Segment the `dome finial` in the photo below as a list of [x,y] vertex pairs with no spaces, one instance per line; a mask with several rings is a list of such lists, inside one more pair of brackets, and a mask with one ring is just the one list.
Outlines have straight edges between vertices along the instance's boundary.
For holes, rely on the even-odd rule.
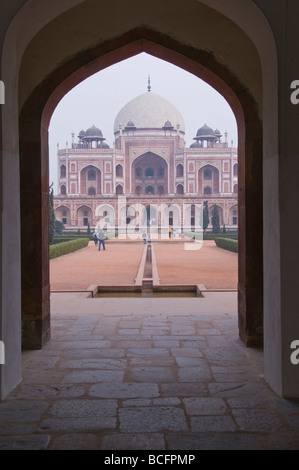
[[151,90],[151,84],[150,75],[148,75],[148,92],[152,91]]

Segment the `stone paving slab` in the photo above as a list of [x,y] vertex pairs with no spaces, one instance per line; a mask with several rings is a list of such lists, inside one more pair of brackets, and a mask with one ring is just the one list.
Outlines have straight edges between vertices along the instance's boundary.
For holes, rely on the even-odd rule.
[[43,350],[23,352],[23,382],[0,406],[0,449],[60,449],[143,450],[286,449],[299,449],[299,403],[279,398],[270,390],[263,377],[262,350],[247,349],[238,337],[236,302],[236,293],[226,293],[222,302],[223,294],[210,293],[196,304],[190,299],[185,300],[180,312],[176,301],[176,310],[165,302],[152,303],[150,299],[144,299],[145,303],[116,300],[108,303],[95,299],[78,299],[77,303],[66,294],[56,294],[56,301],[52,303],[52,338]]

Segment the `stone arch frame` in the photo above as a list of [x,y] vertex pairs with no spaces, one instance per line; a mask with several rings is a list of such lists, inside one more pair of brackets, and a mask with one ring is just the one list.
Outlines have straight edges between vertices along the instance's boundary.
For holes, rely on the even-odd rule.
[[[278,122],[278,86],[277,59],[274,36],[267,19],[255,3],[250,0],[243,3],[233,0],[228,4],[219,0],[201,0],[200,3],[211,7],[223,14],[240,27],[243,32],[250,38],[259,54],[262,66],[264,79],[262,87],[264,107],[263,115],[267,124],[265,135],[265,156],[271,164],[266,167],[267,171],[271,167],[271,178],[264,178],[266,189],[264,203],[267,208],[271,208],[276,197],[278,188],[278,163],[279,159],[277,126]],[[277,270],[277,261],[270,256],[275,246],[279,259],[280,249],[280,227],[278,205],[267,216],[265,227],[268,244],[264,248],[264,258],[266,262],[265,289],[275,294],[267,297],[265,305],[267,316],[264,326],[273,332],[272,336],[268,334],[265,352],[268,358],[266,377],[269,382],[279,393],[283,390],[285,397],[288,392],[293,396],[297,396],[289,380],[283,388],[282,371],[282,361],[286,362],[281,353],[283,340],[280,325],[280,316],[284,314],[283,320],[289,324],[290,320],[286,316],[281,306],[281,293],[280,274]],[[32,3],[28,0],[21,12],[16,14],[7,33],[4,44],[3,63],[9,66],[3,68],[3,78],[13,96],[17,96],[15,86],[9,78],[18,77],[18,68],[22,55],[30,40],[45,24],[81,1],[60,1],[58,7],[55,1],[46,4],[43,0],[34,6],[37,10],[42,9],[48,12],[38,22],[30,22],[30,8],[28,16],[27,4]],[[33,313],[36,335],[31,336],[30,347],[40,347],[49,336],[49,330],[46,323],[42,329],[41,324],[48,321],[47,311],[48,273],[39,256],[32,271],[38,270],[33,297],[38,306]],[[258,123],[256,137],[253,129],[256,123],[254,118],[250,130],[250,116],[253,109],[251,100],[247,101],[247,90],[239,89],[233,76],[231,82],[228,76],[226,81],[230,89],[237,94],[245,111],[245,120],[238,121],[243,131],[238,135],[245,136],[245,126],[249,131],[243,144],[243,151],[249,166],[254,160],[251,154],[257,148],[259,157],[261,154],[260,123]],[[46,200],[48,181],[43,177],[35,195],[28,193],[27,198],[21,198],[21,211],[26,218],[26,205],[40,206],[42,197]],[[31,151],[40,152],[40,132],[39,125],[41,121],[42,107],[46,103],[45,90],[41,90],[43,96],[34,117],[33,122],[27,127],[37,131],[30,145]],[[11,121],[2,120],[3,130],[3,143],[4,155],[18,152],[9,133],[4,132],[10,124],[18,133],[16,122],[17,115],[14,109]],[[9,293],[11,289],[18,294],[22,284],[23,310],[26,314],[29,307],[26,297],[26,290],[30,288],[23,278],[21,283],[18,277],[6,276],[7,279],[15,279],[10,290],[4,279],[3,292]],[[13,306],[8,293],[9,301],[4,295],[4,319],[9,318],[11,313],[20,311],[19,295],[15,296]],[[11,235],[11,228],[19,224],[19,212],[17,211],[3,232],[2,240],[3,246]],[[14,369],[16,379],[10,377],[7,385],[1,386],[1,396],[4,396],[19,379],[20,360]],[[247,196],[247,205],[253,197],[253,188],[244,187],[245,191],[242,196],[242,220],[245,221],[245,192]],[[25,37],[16,44],[14,40],[18,25],[24,25]],[[39,240],[42,240],[42,234],[47,227],[47,218],[42,218],[41,225],[36,234]],[[26,141],[21,131],[21,171],[23,166],[22,153],[26,155]],[[208,69],[215,70],[214,61],[205,56],[203,62]],[[247,302],[249,296],[241,294],[242,307],[245,312],[250,306]],[[14,336],[14,349],[19,352],[17,339],[20,331],[17,327]],[[42,125],[42,136],[45,143],[47,136],[46,119]],[[21,117],[22,125],[20,130],[24,129],[27,113],[22,110]],[[32,258],[28,252],[22,255],[22,265]],[[251,236],[245,231],[242,250],[246,250],[247,239]],[[9,263],[3,249],[3,265],[9,269]],[[19,246],[18,231],[14,231],[14,243]],[[39,170],[47,175],[42,158]],[[5,183],[3,189],[5,194],[10,181],[4,178]],[[273,268],[278,272],[273,286]],[[20,249],[16,249],[15,256],[20,259]],[[12,60],[11,48],[17,48]],[[8,113],[12,108],[8,106],[2,114]],[[21,188],[21,197],[26,190],[26,185]],[[47,250],[45,244],[41,243],[41,251]],[[195,63],[201,58],[195,52]],[[193,63],[185,69],[192,71]],[[61,89],[61,96],[69,90]],[[241,318],[241,329],[246,320]],[[273,334],[276,339],[275,347],[273,345]],[[75,58],[78,67],[82,63]],[[185,47],[180,43],[182,47],[176,50],[181,51]],[[60,84],[64,76],[60,75]],[[259,114],[253,111],[255,118]],[[273,314],[277,321],[273,323]],[[252,144],[252,152],[248,150]],[[4,174],[8,170],[4,166]],[[4,217],[6,213],[6,207],[4,207]],[[254,21],[248,21],[249,16]],[[57,81],[51,85],[57,86]],[[37,314],[40,309],[42,315]],[[40,294],[43,289],[43,298]],[[69,67],[70,74],[73,69]]]
[[[96,195],[104,193],[103,192],[103,173],[102,169],[98,167],[91,163],[85,163],[87,164],[80,168],[79,175],[79,181],[78,185],[80,189],[80,193],[82,193],[82,178],[81,176],[83,171],[87,170],[86,179],[86,183],[90,183],[92,184],[94,180],[88,180],[88,174],[90,170],[94,170],[96,172],[96,176],[99,172],[100,176],[100,181],[98,182],[96,177],[97,184],[95,190],[96,188]],[[99,187],[100,184],[100,191],[98,191]],[[88,192],[87,190],[87,194],[88,196]]]
[[67,188],[65,184],[61,184],[59,188],[60,195],[63,195],[61,196],[67,195]]
[[[229,207],[228,213],[229,221],[229,225],[234,225],[235,225],[235,224],[233,224],[233,219],[234,215],[233,213],[236,209],[237,213],[236,215],[237,217],[238,220],[238,206],[236,205],[231,205],[233,206]],[[236,224],[236,226],[237,225],[239,224]]]
[[[78,69],[78,61],[74,67],[73,73],[70,73],[71,59],[66,71],[60,68],[58,84],[55,72],[49,75],[39,90],[39,110],[37,120],[32,120],[32,125],[40,126],[40,114],[42,125],[41,140],[45,143],[49,142],[46,133],[53,110],[57,103],[65,93],[83,79],[82,74],[90,75],[93,70],[101,67],[107,66],[124,57],[128,57],[139,52],[146,52],[157,57],[162,56],[167,57],[168,61],[186,70],[190,71],[207,82],[222,94],[228,101],[236,117],[238,123],[239,143],[239,160],[240,166],[239,181],[248,195],[257,189],[252,187],[249,176],[245,173],[245,160],[255,162],[256,170],[256,178],[255,183],[262,191],[262,126],[255,101],[248,91],[240,90],[240,85],[236,77],[232,75],[226,67],[218,63],[215,58],[210,55],[205,51],[197,51],[195,57],[193,50],[179,44],[162,34],[151,31],[145,28],[139,28],[128,35],[124,35],[118,42],[106,45],[107,51],[103,51],[100,57],[92,62],[88,67]],[[243,217],[239,217],[240,237],[244,239],[244,244],[240,243],[239,256],[239,327],[240,335],[248,345],[260,344],[262,340],[262,323],[263,299],[262,276],[263,271],[262,252],[262,204],[257,204],[256,210],[245,215],[246,209],[245,200],[240,198]],[[261,234],[255,239],[255,246],[246,245],[247,235],[246,231],[252,223],[256,228],[256,232]],[[34,92],[22,109],[20,121],[20,128],[26,122],[28,113],[32,106],[31,101],[36,97]],[[45,165],[48,158],[47,145],[42,145],[40,140],[41,157]],[[253,289],[255,293],[254,302],[250,300],[250,286],[254,283]],[[23,145],[26,141],[20,140],[21,152],[24,156],[28,153]],[[245,252],[251,260],[250,266],[245,260]],[[201,63],[208,60],[209,68],[204,67]],[[48,272],[47,260],[42,264]],[[65,80],[61,80],[62,71],[66,74]],[[49,94],[49,85],[53,91]],[[49,311],[46,315],[49,323]],[[252,123],[247,125],[248,118]],[[251,125],[255,120],[255,126]],[[250,317],[246,314],[250,311]]]
[[[100,204],[96,207],[94,215],[94,219],[96,220],[96,224],[94,225],[98,226],[99,223],[101,227],[107,226],[105,227],[107,228],[108,226],[111,230],[115,230],[116,212],[116,210],[114,206],[105,202],[105,203]],[[108,222],[104,219],[109,218],[109,222]],[[104,215],[106,211],[107,215]]]
[[117,184],[115,189],[115,193],[119,195],[122,194],[124,194],[124,189],[123,184],[119,184],[121,183]]
[[[147,154],[150,153],[156,158],[157,157],[162,159],[166,166],[166,176],[163,177],[164,181],[168,188],[164,188],[165,193],[169,193],[169,162],[166,157],[162,155],[159,153],[155,152],[155,149],[151,149],[150,152],[146,151],[138,155],[137,155],[131,160],[130,165],[131,187],[131,191],[133,190],[135,193],[136,187],[140,185],[139,184],[138,180],[147,178],[146,177],[145,172],[145,168],[143,172],[142,173],[142,169],[138,166],[136,168],[136,161],[142,159],[143,156],[145,159]],[[136,171],[138,168],[141,172],[141,178],[140,176],[136,177]],[[134,182],[135,183],[132,189],[132,183]],[[160,178],[156,177],[158,178],[156,179],[162,179]],[[144,194],[145,192],[145,187],[144,189]],[[154,173],[154,177],[155,179],[155,175]]]
[[184,195],[184,185],[182,183],[178,183],[176,186],[176,195]]
[[[63,210],[65,209],[67,212],[67,216],[66,216],[69,221],[70,222],[71,216],[71,208],[66,205],[62,204],[57,207],[56,206],[55,213],[55,217]],[[63,218],[63,214],[62,213],[60,217],[60,214],[59,217]],[[66,225],[70,225],[70,223],[67,223]],[[56,219],[59,220],[59,219],[60,218]],[[61,220],[60,220],[61,222],[63,221]]]
[[[202,163],[197,170],[196,184],[197,190],[198,195],[199,193],[199,185],[200,171],[202,174],[202,189],[203,191],[204,181],[208,181],[206,180],[204,180],[204,172],[206,167],[212,167],[212,175],[215,170],[218,172],[218,193],[220,193],[221,191],[221,172],[219,168],[217,168],[217,166],[212,163]],[[216,191],[214,192],[212,186],[212,194],[215,193],[217,193]],[[202,190],[201,194],[204,194]]]
[[62,163],[60,166],[60,176],[61,180],[62,178],[66,178],[66,167],[65,163]]
[[[88,216],[88,220],[90,216],[90,218],[89,223],[92,224],[93,214],[93,208],[86,204],[82,204],[82,205],[76,208],[76,217],[78,225],[79,225],[79,211],[86,209],[88,213],[87,218]],[[81,224],[82,228],[84,225],[85,224]],[[84,213],[82,217],[84,220]]]
[[116,178],[123,178],[124,174],[123,165],[119,163],[118,163],[115,168],[115,174]]
[[176,166],[176,178],[180,178],[184,177],[184,165],[182,163],[178,163]]

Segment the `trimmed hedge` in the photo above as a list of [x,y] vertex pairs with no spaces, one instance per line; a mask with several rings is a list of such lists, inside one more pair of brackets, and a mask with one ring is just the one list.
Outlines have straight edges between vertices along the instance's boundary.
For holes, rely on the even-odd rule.
[[238,240],[231,239],[227,238],[215,238],[215,242],[218,247],[228,250],[233,252],[238,253]]
[[89,240],[88,238],[80,238],[82,239],[71,240],[73,241],[63,242],[55,245],[51,245],[49,249],[49,258],[52,259],[71,253],[88,246]]
[[203,233],[187,231],[183,233],[188,237],[197,239],[208,240],[215,240],[216,238],[233,239],[238,239],[238,233],[234,231],[234,232],[229,233],[228,231],[226,234],[218,233],[220,234],[215,234],[211,232]]

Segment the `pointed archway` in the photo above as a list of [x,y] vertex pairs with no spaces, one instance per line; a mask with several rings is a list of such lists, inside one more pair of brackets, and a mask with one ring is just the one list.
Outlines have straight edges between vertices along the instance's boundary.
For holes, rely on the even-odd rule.
[[[208,57],[207,52],[194,51],[175,42],[168,37],[145,28],[139,28],[119,38],[116,43],[107,43],[100,55],[96,48],[92,53],[99,56],[86,67],[78,67],[78,61],[83,64],[92,52],[87,51],[76,58],[76,62],[72,59],[49,75],[38,89],[34,91],[22,109],[20,121],[21,130],[28,125],[28,116],[31,115],[32,134],[37,136],[36,142],[28,141],[26,132],[21,132],[21,165],[21,196],[25,194],[27,182],[25,176],[28,162],[39,158],[38,148],[42,148],[41,163],[43,168],[47,168],[48,156],[48,138],[47,131],[51,115],[60,98],[63,90],[64,94],[82,80],[82,73],[86,75],[120,59],[141,52],[147,52],[164,59],[194,73],[216,88],[228,101],[237,119],[239,138],[239,185],[241,189],[239,193],[239,233],[240,239],[238,300],[239,298],[239,322],[240,336],[249,346],[262,343],[262,314],[263,292],[262,279],[263,271],[262,248],[262,206],[256,196],[262,192],[262,127],[255,101],[248,91],[240,90],[240,84],[227,68],[219,64],[212,56]],[[39,299],[36,303],[39,313],[36,317],[39,328],[26,318],[28,314],[26,307],[31,292],[26,285],[28,280],[24,276],[22,286],[24,336],[27,346],[41,345],[50,334],[48,293],[43,299],[37,290]],[[21,264],[26,265],[28,255],[32,260],[32,255],[28,249],[28,239],[32,237],[34,229],[36,237],[36,225],[30,227],[30,221],[26,217],[26,211],[23,210],[23,226],[27,228],[22,233],[23,258]],[[35,271],[41,275],[36,281],[43,279],[45,283],[43,289],[48,292],[48,260],[47,248],[45,244],[37,254],[40,268]],[[254,245],[250,243],[250,229],[253,225],[255,229],[255,238]],[[46,209],[40,229],[43,234],[47,224]],[[254,182],[246,168],[255,167]],[[40,179],[43,188],[42,193],[47,193],[46,180]],[[40,173],[40,167],[32,165],[36,170],[36,179]],[[40,126],[42,131],[40,140],[37,132]],[[255,210],[248,210],[248,200]],[[209,59],[209,68],[202,65]],[[251,126],[254,120],[255,126]]]
[[[0,383],[2,398],[20,380],[19,340],[21,328],[19,318],[21,310],[20,291],[22,283],[22,306],[24,337],[28,333],[28,347],[40,347],[49,338],[49,281],[47,267],[47,223],[46,208],[48,199],[47,136],[49,119],[57,103],[74,85],[98,70],[142,51],[147,52],[179,66],[202,78],[223,94],[235,112],[239,128],[240,156],[245,165],[239,169],[240,180],[246,183],[239,186],[239,214],[243,232],[240,241],[240,252],[244,260],[239,269],[239,318],[240,330],[248,344],[261,338],[262,293],[261,282],[263,269],[261,260],[262,240],[262,200],[265,206],[264,287],[267,294],[265,298],[265,376],[274,389],[285,396],[298,396],[288,358],[282,351],[289,349],[289,336],[282,333],[282,323],[289,332],[293,316],[281,295],[286,293],[281,273],[286,277],[286,266],[280,264],[281,234],[278,189],[280,183],[278,142],[283,129],[278,132],[278,84],[276,40],[271,25],[270,13],[262,12],[253,0],[224,2],[220,0],[203,0],[190,2],[187,9],[182,9],[178,0],[166,0],[174,14],[170,16],[157,14],[161,2],[151,3],[151,17],[147,15],[147,5],[136,1],[136,10],[133,15],[122,15],[122,9],[127,9],[127,4],[117,0],[117,18],[109,3],[105,3],[105,12],[82,21],[83,16],[94,12],[86,7],[90,0],[55,0],[51,2],[27,0],[21,9],[16,8],[4,41],[2,64],[2,79],[7,85],[7,104],[3,109],[2,131],[3,151],[3,218],[6,222],[2,232],[3,262],[2,319],[3,324],[14,324],[14,332],[8,345],[8,358],[12,358]],[[22,221],[28,222],[28,235],[23,233],[22,282],[17,268],[20,264],[21,251],[20,246],[19,187],[10,195],[14,178],[18,179],[19,141],[20,149]],[[262,195],[261,169],[262,163],[262,119],[264,119],[264,191]],[[209,26],[214,20],[222,27],[215,30]],[[74,41],[63,40],[63,33],[66,37],[74,32]],[[253,222],[259,233],[247,230]],[[35,246],[26,246],[26,240],[31,242],[34,233]],[[187,15],[188,29],[184,27],[183,15]],[[99,40],[99,20],[104,21]],[[107,17],[113,21],[113,29],[108,26]],[[7,245],[15,247],[13,251],[4,250]],[[60,36],[59,46],[52,39]],[[254,186],[249,180],[254,176],[256,180]],[[151,28],[139,27],[146,22]],[[278,35],[277,45],[284,40]],[[221,34],[225,34],[226,40],[221,42]],[[161,31],[170,31],[167,37]],[[65,19],[70,26],[66,31]]]

